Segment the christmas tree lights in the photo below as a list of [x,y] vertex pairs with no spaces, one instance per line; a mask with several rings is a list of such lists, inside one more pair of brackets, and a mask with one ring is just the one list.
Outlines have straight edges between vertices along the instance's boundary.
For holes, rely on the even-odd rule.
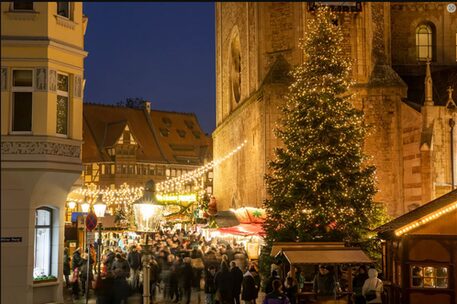
[[265,202],[267,217],[264,226],[269,243],[280,241],[345,241],[349,243],[361,243],[368,240],[370,236],[369,230],[382,223],[385,218],[383,209],[372,202],[376,192],[375,183],[375,166],[369,165],[367,157],[363,153],[364,137],[367,131],[362,112],[354,108],[351,103],[352,97],[347,91],[353,83],[351,77],[351,62],[345,55],[343,49],[343,35],[340,27],[333,23],[337,16],[327,8],[319,7],[313,20],[308,22],[304,38],[300,45],[304,52],[304,62],[295,68],[291,74],[294,80],[290,87],[286,102],[282,109],[283,115],[275,133],[284,145],[275,150],[275,159],[269,163],[270,172],[266,177],[269,198]]

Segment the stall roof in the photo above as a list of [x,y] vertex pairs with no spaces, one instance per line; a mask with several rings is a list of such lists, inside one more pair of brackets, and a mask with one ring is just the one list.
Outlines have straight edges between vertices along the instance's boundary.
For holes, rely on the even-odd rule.
[[215,217],[216,224],[217,224],[219,228],[223,228],[236,226],[240,224],[234,213],[231,211],[218,211],[217,215]]
[[281,251],[279,254],[283,254],[289,262],[291,264],[369,264],[373,262],[360,248],[349,248],[331,247],[329,248],[314,248],[290,250]]
[[307,243],[301,242],[302,243],[294,242],[275,242],[272,247],[271,254],[271,256],[276,256],[279,252],[289,250],[301,249],[306,250],[309,248],[322,248],[333,247],[344,248],[344,242],[305,242]]

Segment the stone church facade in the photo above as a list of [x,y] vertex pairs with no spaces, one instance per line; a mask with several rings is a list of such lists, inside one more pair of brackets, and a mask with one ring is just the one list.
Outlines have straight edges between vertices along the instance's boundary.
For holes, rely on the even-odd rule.
[[[364,111],[366,120],[372,128],[363,148],[377,168],[378,192],[374,201],[386,204],[390,216],[397,216],[417,207],[442,194],[451,190],[457,160],[454,154],[454,174],[452,172],[451,157],[457,150],[457,137],[453,131],[453,153],[451,151],[451,128],[449,122],[457,119],[453,101],[456,100],[457,76],[456,48],[457,14],[448,11],[445,3],[387,3],[348,2],[343,6],[332,7],[338,11],[337,26],[341,26],[346,39],[343,47],[353,63],[353,77],[357,83],[352,89],[356,96],[354,105]],[[247,139],[244,149],[214,170],[214,191],[220,210],[245,206],[261,206],[267,195],[264,177],[268,170],[267,162],[274,157],[274,148],[281,144],[273,132],[280,116],[279,106],[284,104],[290,80],[288,72],[303,60],[302,50],[298,47],[300,39],[306,35],[305,25],[312,17],[316,3],[216,3],[216,129],[213,134],[213,152],[216,160]],[[427,57],[432,63],[426,68]]]

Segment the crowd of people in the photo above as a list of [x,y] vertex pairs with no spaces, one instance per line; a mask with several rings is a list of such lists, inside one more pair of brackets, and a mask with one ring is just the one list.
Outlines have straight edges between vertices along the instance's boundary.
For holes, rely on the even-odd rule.
[[[153,235],[146,246],[135,243],[128,246],[105,249],[99,267],[96,263],[95,248],[91,247],[82,254],[79,248],[69,258],[68,249],[64,250],[64,272],[67,288],[71,289],[75,300],[93,288],[98,304],[118,304],[127,303],[127,299],[133,292],[144,293],[144,264],[149,268],[149,285],[151,304],[160,292],[161,297],[169,302],[189,304],[193,293],[197,293],[198,300],[207,304],[243,304],[256,304],[261,290],[266,294],[261,304],[297,304],[299,292],[304,290],[305,276],[299,268],[294,268],[285,275],[281,272],[283,268],[275,264],[271,265],[270,275],[261,280],[257,263],[248,261],[247,255],[242,244],[214,239],[206,240],[200,233],[178,230],[173,232],[169,231],[162,231]],[[377,271],[361,266],[353,280],[354,303],[381,303],[382,281],[377,278]],[[333,299],[340,288],[333,269],[321,265],[313,280],[312,289],[320,299]],[[199,298],[201,293],[205,295],[203,300]]]

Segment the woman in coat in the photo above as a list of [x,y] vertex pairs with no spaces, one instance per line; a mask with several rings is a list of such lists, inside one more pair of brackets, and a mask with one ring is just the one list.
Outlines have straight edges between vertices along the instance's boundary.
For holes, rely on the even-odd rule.
[[229,268],[226,262],[222,262],[220,271],[216,273],[215,278],[215,283],[217,291],[216,294],[216,301],[217,301],[223,304],[234,304],[234,299],[233,292],[234,286],[232,276],[229,270]]
[[[362,288],[362,294],[365,298],[366,299],[366,303],[372,304],[373,303],[382,303],[382,299],[381,296],[383,289],[383,284],[381,280],[377,278],[378,274],[377,270],[371,267],[368,271],[368,279],[366,279]],[[373,296],[370,295],[373,294],[374,299],[369,299]]]

